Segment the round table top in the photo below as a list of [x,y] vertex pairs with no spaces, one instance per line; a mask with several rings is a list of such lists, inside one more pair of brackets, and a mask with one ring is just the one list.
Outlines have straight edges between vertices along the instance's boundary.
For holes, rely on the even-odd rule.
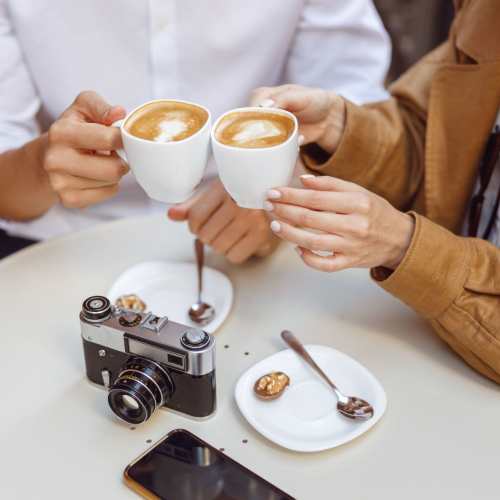
[[[191,431],[298,499],[417,499],[428,498],[481,499],[498,498],[498,480],[500,395],[498,387],[473,372],[440,341],[421,318],[372,283],[366,271],[354,270],[333,274],[320,273],[304,267],[290,246],[283,245],[270,258],[234,267],[215,255],[207,255],[207,264],[226,273],[233,282],[236,296],[232,312],[216,335],[218,344],[230,346],[217,352],[218,411],[214,417],[200,423],[162,410],[134,431],[111,416],[104,391],[86,381],[78,315],[83,297],[105,293],[115,278],[126,268],[138,262],[161,259],[193,261],[192,238],[184,224],[175,224],[158,215],[142,219],[122,220],[31,247],[0,262],[2,405],[0,433],[0,498],[134,498],[134,494],[121,482],[124,467],[168,431],[181,427]],[[301,454],[274,445],[251,428],[237,409],[232,392],[241,373],[259,360],[285,348],[278,335],[284,327],[293,330],[304,342],[332,346],[360,361],[380,380],[388,396],[388,411],[371,431],[350,443],[325,452]]]

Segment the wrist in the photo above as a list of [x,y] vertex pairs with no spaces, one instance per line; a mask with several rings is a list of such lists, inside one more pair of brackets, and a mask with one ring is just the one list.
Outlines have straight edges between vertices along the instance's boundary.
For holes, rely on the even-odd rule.
[[317,144],[323,149],[330,154],[333,154],[337,148],[341,140],[345,128],[346,116],[346,107],[344,99],[335,93],[330,91],[328,94],[328,113],[324,121],[324,131],[317,141]]
[[[44,161],[47,144],[47,138],[45,134],[18,148],[10,150],[0,155],[0,186],[8,186],[8,188],[0,189],[0,217],[17,221],[30,220],[40,216],[53,206],[57,201],[57,197],[50,185],[48,176],[44,169]],[[23,168],[19,169],[20,164]]]
[[48,134],[44,133],[37,138],[33,142],[34,148],[34,153],[36,157],[36,162],[38,167],[38,171],[39,175],[45,179],[48,179],[48,175],[45,169],[45,161],[48,149],[49,143],[48,138]]
[[393,247],[387,260],[382,266],[392,270],[395,270],[403,260],[411,243],[415,226],[415,220],[411,215],[400,212],[401,218],[398,229],[395,233],[396,237]]
[[46,157],[49,146],[48,134],[44,133],[35,140],[35,149],[34,154],[36,157],[37,173],[40,184],[47,193],[48,200],[51,200],[50,205],[51,206],[57,202],[58,198],[57,193],[53,189],[50,183],[49,175],[45,167]]

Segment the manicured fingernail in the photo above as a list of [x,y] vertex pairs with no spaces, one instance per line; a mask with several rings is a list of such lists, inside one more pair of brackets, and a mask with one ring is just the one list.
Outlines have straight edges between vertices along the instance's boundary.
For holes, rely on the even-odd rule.
[[272,211],[274,209],[274,205],[270,202],[269,201],[265,201],[264,204],[264,209],[267,211]]
[[310,174],[305,174],[300,176],[301,179],[310,179],[315,177],[314,175]]
[[280,199],[281,197],[282,196],[280,191],[273,189],[272,189],[267,192],[267,197],[272,200]]
[[297,246],[296,248],[295,246],[295,250],[299,256],[302,256],[303,254],[303,252],[301,248]]
[[275,220],[271,222],[270,227],[272,231],[276,233],[281,231],[281,224],[277,221]]
[[298,142],[299,146],[302,146],[305,140],[305,139],[304,135],[300,134],[298,138]]
[[271,99],[264,99],[259,105],[259,107],[270,108],[275,106],[275,101]]

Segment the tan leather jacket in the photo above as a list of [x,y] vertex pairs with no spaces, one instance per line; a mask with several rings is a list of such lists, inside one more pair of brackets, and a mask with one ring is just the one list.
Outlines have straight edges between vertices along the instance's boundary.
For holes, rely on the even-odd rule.
[[479,162],[500,106],[500,0],[456,0],[457,13],[447,42],[426,56],[390,87],[392,100],[359,107],[347,102],[346,128],[340,144],[334,155],[324,163],[315,155],[304,153],[304,161],[314,171],[354,181],[383,196],[400,209],[416,211],[416,227],[410,247],[402,263],[391,275],[387,270],[373,269],[372,275],[382,287],[428,318],[438,335],[473,367],[500,384],[500,249],[484,240],[458,236],[477,175]]

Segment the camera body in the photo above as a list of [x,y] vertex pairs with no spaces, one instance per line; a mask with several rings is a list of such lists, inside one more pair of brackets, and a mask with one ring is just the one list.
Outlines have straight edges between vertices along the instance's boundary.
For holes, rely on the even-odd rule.
[[84,301],[80,315],[81,331],[87,377],[93,382],[109,389],[108,400],[112,410],[121,418],[130,423],[140,423],[148,419],[157,407],[166,407],[193,417],[209,417],[216,409],[215,358],[215,340],[213,336],[199,329],[177,323],[150,313],[142,313],[112,306],[107,298],[93,295]]

